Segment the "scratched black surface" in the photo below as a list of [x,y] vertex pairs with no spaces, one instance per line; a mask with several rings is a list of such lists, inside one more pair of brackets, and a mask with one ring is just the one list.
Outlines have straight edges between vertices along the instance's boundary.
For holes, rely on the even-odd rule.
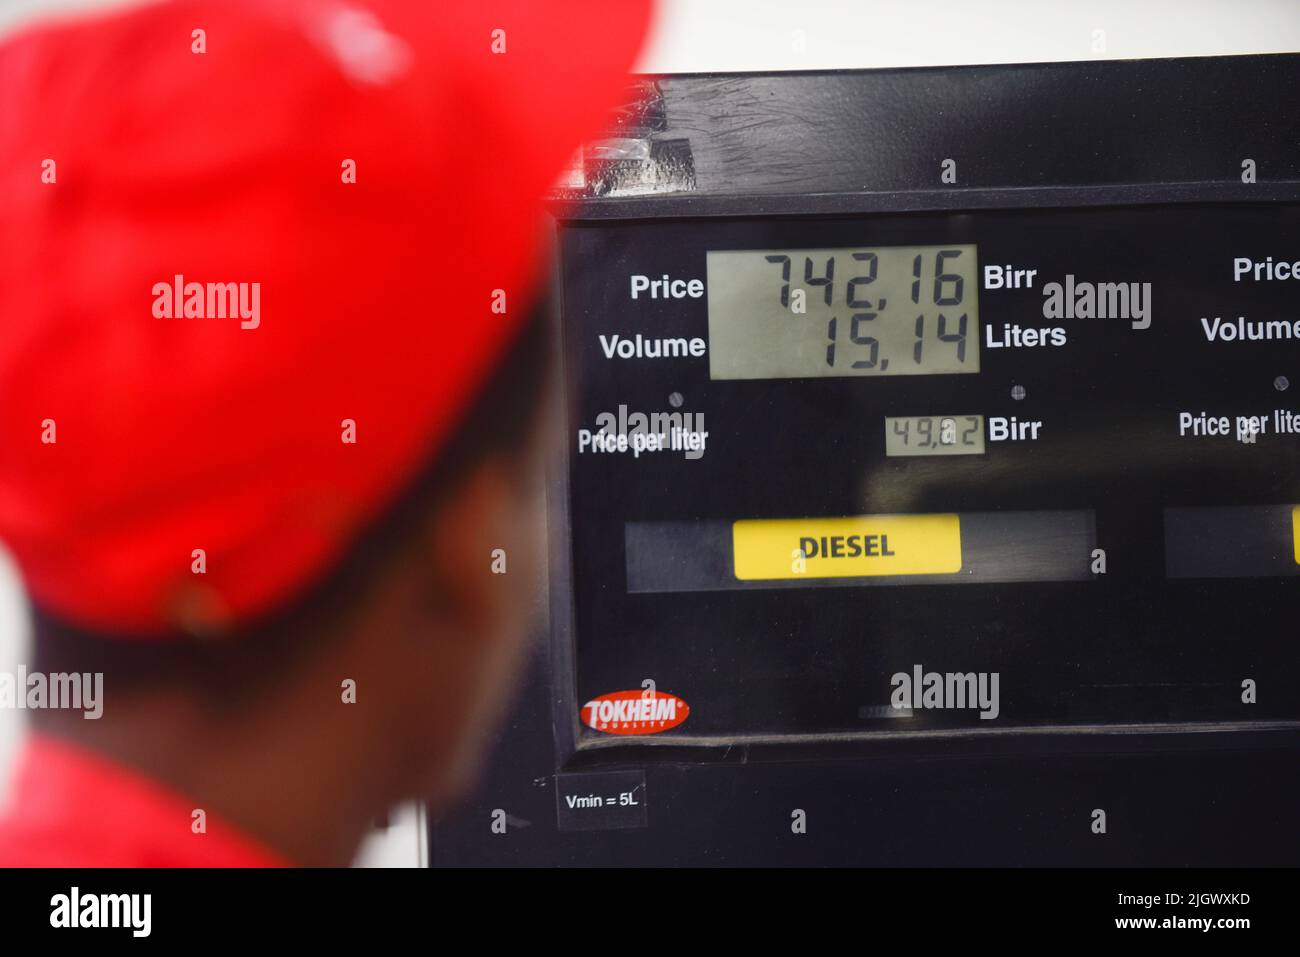
[[1256,159],[1264,180],[1300,179],[1300,154],[1286,136],[1300,110],[1300,59],[1292,55],[889,70],[853,74],[852,83],[835,73],[669,78],[660,82],[673,136],[689,132],[699,190],[704,194],[853,192],[864,189],[903,190],[934,187],[942,158],[956,158],[962,188],[1213,182],[1240,170],[1242,158]]

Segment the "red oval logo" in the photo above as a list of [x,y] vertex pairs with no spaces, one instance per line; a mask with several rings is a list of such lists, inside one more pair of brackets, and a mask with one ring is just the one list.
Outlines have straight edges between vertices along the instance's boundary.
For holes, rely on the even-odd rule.
[[582,723],[593,729],[610,734],[629,735],[654,734],[677,727],[685,721],[689,714],[689,708],[686,702],[678,696],[649,689],[634,689],[609,693],[590,700],[581,709]]

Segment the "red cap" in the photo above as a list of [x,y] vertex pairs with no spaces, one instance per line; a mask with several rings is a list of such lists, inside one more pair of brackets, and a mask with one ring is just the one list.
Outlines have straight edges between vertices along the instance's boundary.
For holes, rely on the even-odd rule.
[[[0,528],[38,604],[74,625],[114,634],[163,635],[182,625],[197,594],[227,622],[246,622],[287,602],[328,569],[437,452],[520,325],[537,272],[541,200],[581,141],[596,135],[618,96],[647,24],[649,3],[505,2],[435,4],[389,0],[178,0],[34,31],[0,46]],[[506,315],[492,311],[494,290],[505,290]]]

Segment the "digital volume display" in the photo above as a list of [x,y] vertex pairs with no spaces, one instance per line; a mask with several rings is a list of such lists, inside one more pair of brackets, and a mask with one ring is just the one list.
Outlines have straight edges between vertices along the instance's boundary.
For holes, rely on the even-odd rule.
[[711,251],[706,254],[707,272],[710,375],[714,379],[744,379],[977,373],[979,369],[978,285],[977,246],[971,245],[790,250]]

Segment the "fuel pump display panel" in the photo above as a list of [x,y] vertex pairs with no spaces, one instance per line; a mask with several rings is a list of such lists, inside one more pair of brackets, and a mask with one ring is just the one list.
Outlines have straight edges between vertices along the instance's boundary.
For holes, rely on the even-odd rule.
[[[560,235],[564,360],[570,392],[567,465],[574,695],[580,743],[804,739],[926,732],[1292,721],[1300,718],[1300,662],[1291,625],[1300,615],[1300,518],[1300,207],[1218,204],[875,215],[564,223]],[[1246,703],[1242,683],[1264,678],[1270,692]]]
[[612,124],[552,193],[556,256],[547,307],[553,384],[565,439],[545,472],[548,556],[544,584],[546,614],[523,699],[505,726],[480,799],[431,827],[431,858],[450,864],[1016,866],[1292,866],[1300,855],[1294,811],[1300,788],[1300,274],[1300,55],[1282,55],[638,78]]

